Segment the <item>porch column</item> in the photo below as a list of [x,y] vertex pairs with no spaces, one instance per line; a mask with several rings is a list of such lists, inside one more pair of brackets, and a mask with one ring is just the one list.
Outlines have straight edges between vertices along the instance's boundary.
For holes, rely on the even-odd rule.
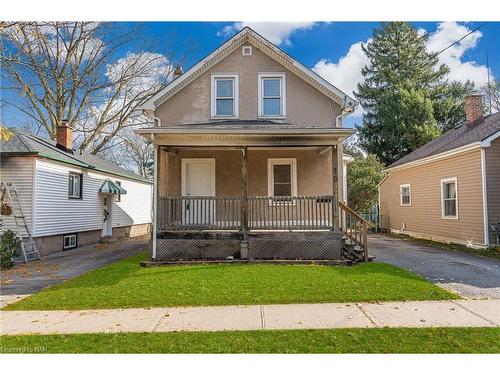
[[332,184],[333,206],[333,216],[334,222],[332,230],[339,227],[339,223],[338,194],[338,180],[339,176],[338,171],[338,146],[332,144],[332,150],[331,154],[332,160],[331,159],[332,165]]
[[248,245],[247,241],[248,229],[248,199],[247,176],[247,160],[248,150],[246,146],[242,148],[241,178],[241,195],[242,199],[241,204],[241,230],[243,237],[241,244],[240,255],[242,259],[248,258]]
[[[154,145],[153,182],[153,196],[152,203],[153,207],[152,224],[152,260],[156,260],[157,256],[157,216],[158,194],[158,171],[159,155],[160,149],[156,143]],[[152,136],[154,143],[154,133]]]

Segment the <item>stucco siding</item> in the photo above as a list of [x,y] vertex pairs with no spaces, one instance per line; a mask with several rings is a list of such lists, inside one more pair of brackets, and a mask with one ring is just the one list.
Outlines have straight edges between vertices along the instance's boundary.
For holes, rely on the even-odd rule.
[[286,122],[298,124],[311,124],[323,126],[334,126],[336,116],[340,115],[340,106],[321,93],[313,87],[253,46],[253,56],[242,56],[241,47],[237,49],[209,70],[201,75],[156,109],[156,114],[161,120],[163,126],[207,122],[211,120],[211,74],[222,73],[239,73],[239,119],[246,120],[254,120],[258,118],[258,72],[286,72]]
[[[380,211],[383,224],[388,225],[392,230],[399,231],[405,226],[405,232],[413,235],[443,241],[479,245],[484,245],[484,237],[480,150],[476,149],[465,153],[458,154],[448,158],[421,165],[390,172],[388,176],[380,186]],[[458,219],[443,219],[441,203],[441,179],[457,177],[458,193]],[[400,206],[400,188],[401,184],[411,184],[411,206]]]
[[[32,223],[33,203],[33,194],[34,172],[35,158],[31,157],[3,157],[0,161],[0,180],[3,182],[9,182],[15,184],[19,197],[23,212],[30,230],[33,231]],[[13,216],[2,216],[4,229],[8,229],[16,231],[16,228]]]
[[[132,193],[123,195],[120,203],[114,203],[112,213],[113,226],[140,224],[148,222],[150,207],[151,185],[143,184],[98,173],[90,172],[59,163],[46,160],[37,160],[36,183],[35,237],[102,229],[102,197],[99,193],[99,189],[106,178],[116,181],[121,181],[124,189]],[[70,171],[83,173],[83,199],[68,199],[68,175]]]
[[500,138],[498,138],[492,142],[490,147],[485,149],[486,176],[487,182],[487,192],[488,212],[489,230],[490,244],[497,244],[497,234],[491,231],[491,224],[500,223]]
[[[297,195],[332,195],[331,153],[327,152],[322,155],[316,150],[275,149],[277,150],[249,150],[247,160],[248,194],[256,196],[268,196],[268,158],[295,158],[297,165]],[[220,150],[187,150],[178,152],[175,156],[168,156],[168,162],[165,162],[166,153],[162,154],[160,168],[160,195],[181,195],[181,159],[186,158],[216,158],[216,196],[241,195],[241,151],[235,150],[226,151]]]

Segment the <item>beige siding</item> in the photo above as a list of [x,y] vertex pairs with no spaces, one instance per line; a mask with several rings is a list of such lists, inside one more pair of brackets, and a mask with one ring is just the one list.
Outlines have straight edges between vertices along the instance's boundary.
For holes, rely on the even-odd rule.
[[[297,195],[332,195],[331,153],[319,154],[317,150],[305,150],[278,149],[274,150],[250,150],[248,154],[248,195],[268,195],[268,171],[267,158],[296,158],[297,166]],[[181,195],[181,158],[216,158],[216,196],[235,195],[240,195],[241,169],[241,151],[235,150],[228,151],[220,150],[188,150],[180,151],[177,155],[168,157],[168,166],[165,166],[165,152],[162,156],[159,169],[160,173],[160,195]]]
[[257,89],[259,72],[286,72],[286,104],[287,122],[298,124],[311,124],[325,126],[333,126],[335,122],[335,117],[340,114],[340,106],[332,101],[313,87],[266,55],[254,46],[252,56],[242,56],[240,47],[224,59],[192,82],[156,109],[156,115],[161,119],[164,126],[179,124],[210,122],[211,74],[216,73],[239,73],[239,119],[246,120],[255,120],[258,116],[258,94]]
[[[500,223],[500,138],[498,138],[491,143],[491,147],[485,149],[487,188],[488,216],[489,224]],[[495,244],[497,240],[496,238],[496,234],[490,230],[490,243]]]
[[[479,245],[484,244],[484,238],[480,150],[477,149],[445,159],[396,171],[390,172],[387,178],[380,186],[380,207],[382,219],[382,223],[386,222],[392,230],[399,231],[405,224],[407,233],[418,236],[442,241],[468,243]],[[458,185],[458,220],[442,218],[441,199],[441,179],[449,178],[456,177]],[[405,207],[400,205],[400,184],[411,184],[411,206]]]

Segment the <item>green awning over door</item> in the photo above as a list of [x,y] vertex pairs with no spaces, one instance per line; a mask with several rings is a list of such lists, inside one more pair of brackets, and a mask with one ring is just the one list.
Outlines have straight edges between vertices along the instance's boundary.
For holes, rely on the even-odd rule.
[[116,184],[110,180],[106,180],[103,184],[99,190],[100,193],[106,193],[123,194],[127,194],[126,190],[117,184]]

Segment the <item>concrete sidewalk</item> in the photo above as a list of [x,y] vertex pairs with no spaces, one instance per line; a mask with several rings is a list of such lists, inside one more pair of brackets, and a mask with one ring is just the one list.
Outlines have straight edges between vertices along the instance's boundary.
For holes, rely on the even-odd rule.
[[344,303],[232,306],[155,308],[66,311],[0,311],[1,335],[94,333],[113,332],[161,332],[184,331],[266,330],[281,329],[320,329],[339,328],[408,327],[500,327],[500,300],[461,300],[457,301],[426,301],[371,303]]

